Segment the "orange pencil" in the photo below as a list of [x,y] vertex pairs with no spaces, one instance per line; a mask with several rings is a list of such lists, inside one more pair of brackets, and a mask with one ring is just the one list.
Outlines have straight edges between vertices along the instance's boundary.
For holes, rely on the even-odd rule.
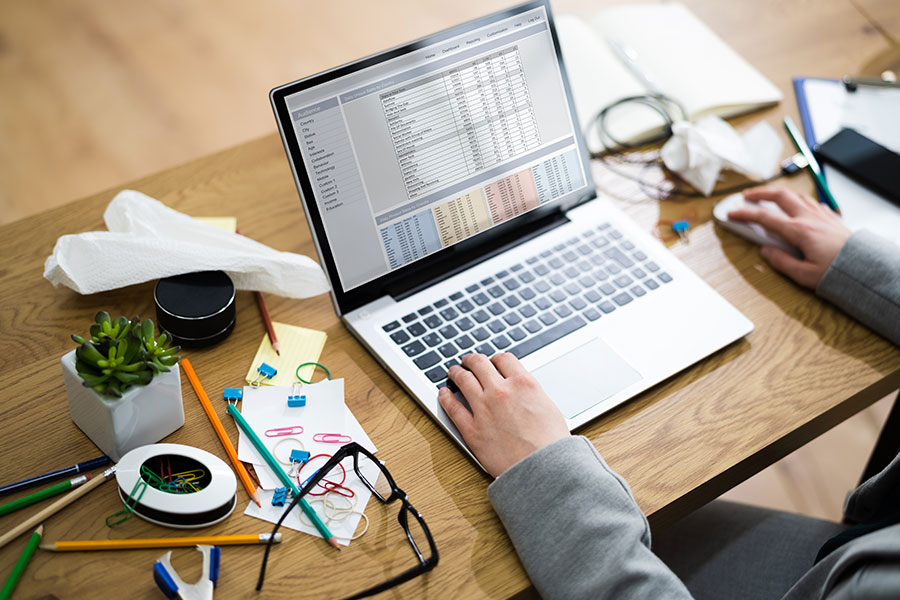
[[238,458],[237,453],[226,433],[222,424],[200,382],[188,358],[182,358],[181,363],[182,367],[199,398],[202,405],[212,425],[248,494],[255,503],[261,507],[261,503],[258,496],[256,487],[243,464]]

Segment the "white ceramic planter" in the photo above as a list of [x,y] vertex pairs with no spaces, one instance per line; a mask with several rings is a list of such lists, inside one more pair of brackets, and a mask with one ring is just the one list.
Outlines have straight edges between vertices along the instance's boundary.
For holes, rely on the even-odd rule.
[[131,387],[119,398],[103,396],[91,389],[83,386],[83,381],[75,369],[75,349],[61,357],[61,362],[71,416],[76,425],[115,463],[122,455],[135,448],[157,442],[183,425],[185,421],[182,398],[179,365],[174,365],[169,372],[157,374],[148,385]]

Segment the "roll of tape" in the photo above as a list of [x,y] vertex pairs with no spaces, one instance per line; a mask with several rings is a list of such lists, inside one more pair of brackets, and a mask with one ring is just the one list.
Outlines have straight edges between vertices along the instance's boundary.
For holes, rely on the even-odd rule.
[[118,461],[116,477],[119,494],[124,503],[140,478],[147,482],[147,477],[141,473],[144,466],[158,475],[203,470],[203,475],[194,482],[198,490],[187,493],[173,493],[148,485],[134,508],[134,513],[147,521],[160,525],[177,528],[201,528],[218,523],[230,515],[236,504],[236,478],[229,466],[219,458],[203,450],[186,445],[161,443],[139,447],[129,452]]

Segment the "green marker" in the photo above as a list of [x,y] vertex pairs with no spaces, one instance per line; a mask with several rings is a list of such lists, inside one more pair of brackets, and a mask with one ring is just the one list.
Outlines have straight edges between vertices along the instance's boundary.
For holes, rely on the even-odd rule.
[[[227,411],[234,419],[238,425],[250,439],[256,449],[279,478],[294,495],[299,495],[299,490],[292,480],[283,470],[275,458],[253,430],[232,402],[227,404]],[[299,503],[301,508],[322,536],[334,547],[340,551],[338,542],[304,497]]]
[[4,515],[39,501],[77,487],[87,481],[91,478],[91,474],[87,474],[54,485],[6,504],[0,507],[0,516]]
[[13,568],[11,573],[0,592],[0,600],[7,600],[11,595],[32,556],[37,548],[42,536],[43,530],[43,525],[39,525],[31,537],[25,549]]
[[826,182],[819,165],[811,150],[790,116],[784,116],[784,125],[792,140],[797,148],[805,158],[812,173],[815,181],[827,204],[833,211],[840,215],[841,211]]

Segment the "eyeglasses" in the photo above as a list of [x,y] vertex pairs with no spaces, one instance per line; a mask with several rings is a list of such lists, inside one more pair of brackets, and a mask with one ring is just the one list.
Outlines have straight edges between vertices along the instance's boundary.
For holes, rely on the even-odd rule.
[[[299,494],[293,499],[276,524],[268,541],[264,555],[256,590],[261,590],[264,580],[267,562],[274,537],[289,512],[335,467],[346,458],[352,456],[354,471],[361,481],[380,502],[386,505],[399,499],[401,503],[398,520],[418,561],[417,565],[382,583],[350,596],[346,600],[372,596],[410,580],[423,573],[430,571],[437,565],[439,556],[433,537],[422,516],[410,503],[406,494],[397,486],[387,468],[371,453],[355,441],[341,447],[302,487]],[[428,551],[427,558],[423,553],[423,549]]]

